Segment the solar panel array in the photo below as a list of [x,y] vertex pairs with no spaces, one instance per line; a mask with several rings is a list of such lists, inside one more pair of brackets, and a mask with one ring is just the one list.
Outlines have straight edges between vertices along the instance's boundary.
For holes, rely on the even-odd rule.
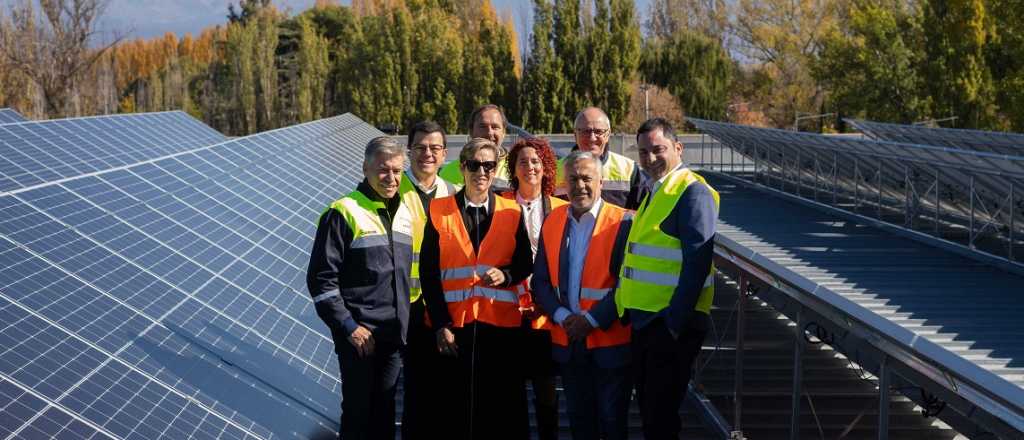
[[[814,191],[832,192],[833,188],[857,208],[865,201],[877,205],[879,215],[890,210],[910,212],[912,217],[927,215],[937,217],[936,226],[956,224],[957,239],[974,240],[975,228],[985,233],[991,241],[985,251],[1014,258],[1009,240],[1010,230],[1021,237],[1020,196],[1014,194],[1024,182],[1024,156],[1014,156],[954,148],[850,138],[754,127],[696,119],[688,119],[699,129],[757,162],[760,173],[781,186],[798,184]],[[969,236],[962,227],[972,228]]]
[[305,286],[304,273],[318,215],[328,203],[356,186],[364,143],[381,133],[353,116],[345,115],[171,154],[0,195],[0,324],[0,409],[0,436],[32,437],[56,434],[70,438],[263,438],[328,436],[337,429],[340,389],[337,361],[329,334],[315,314]]
[[922,126],[894,124],[850,119],[844,120],[850,124],[870,138],[877,140],[939,146],[1009,155],[1024,155],[1024,134],[964,129],[935,128]]
[[15,123],[21,122],[25,122],[27,119],[15,110],[8,108],[0,108],[0,124]]
[[0,125],[0,193],[21,189],[54,181],[116,168],[225,141],[226,137],[181,111],[53,120]]

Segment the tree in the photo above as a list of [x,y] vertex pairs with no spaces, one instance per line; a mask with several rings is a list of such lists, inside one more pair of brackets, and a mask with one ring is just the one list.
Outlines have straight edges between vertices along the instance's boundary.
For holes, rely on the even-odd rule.
[[968,127],[985,129],[1000,128],[997,117],[997,108],[995,104],[995,85],[985,55],[986,48],[993,43],[995,36],[994,22],[983,0],[928,0],[922,2],[925,51],[928,61],[925,69],[929,94],[935,99],[935,115],[954,115],[958,117],[958,122]]
[[851,3],[840,31],[823,39],[823,46],[812,67],[813,76],[829,91],[832,109],[867,119],[911,123],[929,116],[929,102],[920,68],[926,62],[921,44],[921,29],[918,19],[918,9],[899,0],[858,0]]
[[580,0],[554,0],[553,30],[552,39],[555,57],[559,59],[563,78],[566,82],[566,86],[555,90],[560,94],[561,114],[555,114],[554,129],[560,132],[566,132],[573,129],[573,114],[584,107],[591,78],[588,71],[593,65],[587,61],[592,54],[588,53],[582,34]]
[[728,3],[724,0],[652,0],[649,6],[649,13],[646,28],[651,38],[656,40],[669,38],[684,30],[695,31],[711,38],[715,39],[724,44],[724,37],[729,27],[729,12]]
[[297,74],[298,78],[296,110],[299,122],[305,122],[322,118],[325,105],[325,86],[327,75],[329,71],[328,48],[327,40],[318,33],[313,23],[308,17],[300,16],[298,21],[300,28],[300,35],[298,51]]
[[769,118],[779,127],[790,126],[795,112],[819,109],[824,102],[823,89],[811,74],[810,64],[820,49],[823,39],[837,30],[838,14],[844,2],[832,0],[740,0],[732,28],[732,32],[738,40],[738,49],[747,58],[756,62],[772,81],[761,106]]
[[522,124],[528,129],[537,133],[556,133],[556,120],[563,124],[557,126],[557,130],[561,131],[564,124],[565,104],[562,98],[565,94],[563,90],[567,84],[562,72],[561,61],[556,55],[552,45],[553,21],[554,12],[552,4],[547,0],[534,0],[534,18],[530,41],[530,51],[526,59],[520,96],[520,107],[522,114]]
[[74,93],[83,74],[90,70],[103,54],[121,40],[116,37],[113,42],[96,50],[89,50],[95,36],[97,22],[107,4],[102,0],[49,0],[40,2],[39,17],[31,0],[24,0],[12,6],[9,14],[0,15],[0,27],[8,30],[0,34],[0,71],[15,72],[20,77],[33,82],[45,102],[45,113],[52,118],[81,113],[71,105],[74,101]]
[[684,30],[667,39],[654,43],[645,52],[641,68],[645,81],[667,89],[678,101],[686,116],[720,120],[724,118],[731,87],[734,68],[732,59],[717,40],[691,30]]
[[1024,131],[1024,0],[993,0],[992,10],[1002,11],[994,17],[996,22],[995,29],[997,33],[995,43],[988,51],[988,62],[998,89],[997,101],[1003,114],[1014,131]]

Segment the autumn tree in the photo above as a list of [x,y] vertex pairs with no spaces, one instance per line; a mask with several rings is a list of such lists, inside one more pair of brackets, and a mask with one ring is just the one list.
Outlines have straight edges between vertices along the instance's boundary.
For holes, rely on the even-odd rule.
[[811,64],[822,45],[824,38],[836,31],[840,10],[845,1],[825,0],[739,0],[732,26],[732,34],[738,39],[738,50],[748,59],[754,61],[771,81],[763,96],[758,96],[759,104],[776,126],[787,127],[791,125],[795,113],[820,109],[824,102],[824,90],[811,73]]

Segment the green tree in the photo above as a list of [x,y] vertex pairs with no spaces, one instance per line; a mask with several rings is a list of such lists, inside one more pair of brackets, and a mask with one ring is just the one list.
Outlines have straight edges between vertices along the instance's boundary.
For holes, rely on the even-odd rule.
[[851,3],[840,31],[824,39],[822,49],[812,65],[813,76],[829,91],[832,108],[845,114],[875,120],[911,123],[929,115],[929,100],[926,95],[924,80],[919,70],[925,61],[921,38],[922,30],[918,21],[918,9],[899,0],[859,0]]
[[326,80],[329,70],[328,45],[326,38],[320,35],[311,19],[301,15],[298,21],[300,28],[300,35],[297,58],[298,76],[297,97],[296,101],[298,121],[303,122],[319,119],[322,117],[325,106],[325,92]]
[[[522,124],[528,129],[537,133],[550,133],[564,130],[565,103],[561,100],[564,95],[563,89],[568,87],[562,72],[561,61],[556,55],[552,43],[554,12],[552,4],[547,0],[534,0],[533,28],[530,37],[530,50],[527,56],[521,87],[520,104]],[[562,125],[556,125],[556,121]]]
[[586,70],[593,65],[587,61],[592,54],[588,53],[582,32],[580,0],[554,0],[553,29],[552,39],[555,56],[560,60],[561,71],[567,86],[556,90],[560,94],[561,114],[555,114],[554,129],[560,132],[567,132],[573,129],[573,114],[584,107],[591,77]]
[[734,62],[718,41],[694,31],[684,30],[678,32],[670,38],[652,44],[645,52],[641,67],[641,71],[646,82],[665,88],[675,97],[686,115],[702,118],[717,119],[724,118],[734,70]]
[[229,132],[242,135],[254,133],[257,126],[255,69],[253,56],[256,43],[256,28],[238,23],[228,24],[226,46],[227,63],[230,69],[227,80],[232,86],[231,95],[221,97],[226,101],[235,103],[232,110],[234,117],[230,117],[230,128]]
[[[610,0],[610,19],[607,32],[610,37],[608,58],[611,62],[604,66],[596,65],[591,70],[604,70],[606,78],[602,88],[595,93],[600,97],[598,101],[613,121],[623,121],[628,113],[632,92],[630,85],[636,74],[639,66],[641,37],[639,25],[632,0]],[[603,33],[607,30],[603,26],[597,28],[596,32]]]
[[278,26],[281,16],[272,8],[263,8],[256,14],[256,20],[252,20],[246,24],[254,35],[255,41],[252,54],[254,69],[253,74],[256,81],[256,130],[260,132],[278,127],[277,115],[278,79],[278,69],[276,55],[279,39]]
[[995,85],[985,57],[985,50],[993,42],[995,35],[994,22],[984,0],[927,0],[922,3],[925,52],[928,60],[925,71],[929,93],[934,99],[934,116],[956,115],[959,123],[966,127],[986,129],[998,128]]
[[998,89],[997,101],[1003,114],[1013,131],[1024,131],[1024,0],[992,0],[992,9],[1001,12],[995,15],[997,37],[988,51],[988,62]]

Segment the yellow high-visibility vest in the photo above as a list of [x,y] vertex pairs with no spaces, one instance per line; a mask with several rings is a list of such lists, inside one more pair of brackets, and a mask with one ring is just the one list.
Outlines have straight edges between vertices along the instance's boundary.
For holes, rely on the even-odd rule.
[[[683,269],[682,244],[678,238],[669,235],[661,230],[661,225],[671,213],[688,186],[696,182],[707,184],[704,178],[686,168],[681,168],[669,174],[656,193],[647,196],[651,199],[636,214],[628,236],[624,259],[620,273],[620,284],[616,294],[617,309],[621,317],[627,308],[652,312],[657,312],[667,307],[677,287]],[[715,269],[712,265],[696,304],[695,310],[708,314],[713,302]],[[709,186],[717,209],[720,203],[719,193]]]

